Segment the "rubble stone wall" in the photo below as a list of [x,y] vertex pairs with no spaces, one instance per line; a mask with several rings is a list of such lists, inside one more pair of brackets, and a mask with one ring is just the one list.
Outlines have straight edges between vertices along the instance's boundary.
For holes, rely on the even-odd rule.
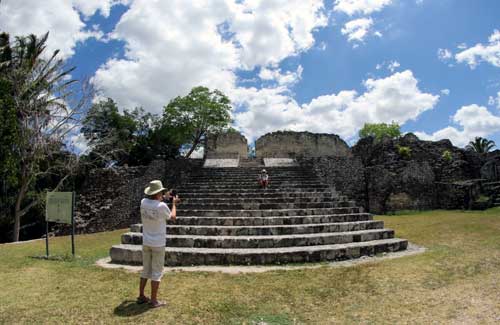
[[228,159],[247,158],[248,154],[248,146],[246,138],[238,132],[228,132],[226,133],[216,134],[212,134],[207,136],[206,147],[206,158],[215,159]]
[[318,134],[306,132],[279,131],[264,135],[256,141],[256,156],[259,158],[287,158],[310,157],[334,156],[347,157],[351,155],[350,150],[346,142],[336,135],[332,134]]
[[[140,222],[140,213],[139,208],[141,199],[144,197],[143,190],[151,180],[160,179],[165,187],[178,189],[178,192],[182,193],[182,184],[188,177],[191,172],[201,167],[202,160],[188,159],[181,159],[168,161],[158,160],[152,162],[149,166],[131,167],[123,167],[91,170],[79,192],[77,192],[75,217],[77,233],[90,233],[120,229],[129,227],[133,223]],[[69,229],[62,227],[58,233],[68,233]]]
[[350,199],[355,200],[358,205],[365,207],[367,206],[366,201],[367,200],[366,193],[365,169],[360,158],[354,157],[342,157],[329,156],[325,157],[303,157],[298,159],[298,162],[301,166],[314,171],[321,181],[329,185],[331,189],[339,192],[339,194],[346,195]]

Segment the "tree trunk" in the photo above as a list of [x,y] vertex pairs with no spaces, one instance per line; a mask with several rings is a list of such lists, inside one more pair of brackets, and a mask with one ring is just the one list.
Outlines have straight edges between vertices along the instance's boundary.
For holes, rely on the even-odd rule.
[[23,213],[22,212],[21,205],[23,200],[24,200],[27,190],[29,184],[28,179],[23,177],[21,181],[21,188],[18,194],[16,201],[14,216],[13,242],[14,241],[15,242],[19,241],[20,229],[20,224],[21,218]]
[[188,153],[186,154],[186,158],[189,158],[194,151],[198,145],[200,141],[202,135],[200,134],[199,134],[194,141],[192,146]]

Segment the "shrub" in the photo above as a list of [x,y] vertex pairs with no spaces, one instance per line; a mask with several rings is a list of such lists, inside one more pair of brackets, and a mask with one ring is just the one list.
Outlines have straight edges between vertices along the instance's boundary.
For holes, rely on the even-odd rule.
[[401,146],[397,145],[398,152],[401,157],[406,158],[410,158],[411,156],[411,148],[406,146]]
[[442,155],[442,158],[447,162],[451,162],[453,159],[451,152],[449,150],[445,150]]
[[391,124],[381,123],[365,123],[363,127],[359,132],[359,137],[364,138],[369,136],[373,136],[377,140],[381,140],[385,136],[392,138],[392,139],[397,138],[401,135],[400,127],[398,123],[392,122]]

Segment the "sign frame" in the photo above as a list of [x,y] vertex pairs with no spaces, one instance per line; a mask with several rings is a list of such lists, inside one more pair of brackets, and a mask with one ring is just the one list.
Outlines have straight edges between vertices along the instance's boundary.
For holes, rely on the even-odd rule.
[[[74,243],[75,225],[74,215],[75,207],[75,192],[47,192],[46,201],[46,214],[45,218],[46,228],[46,258],[49,259],[49,224],[50,222],[71,224],[71,248],[72,256],[75,257],[75,241]],[[58,205],[57,212],[57,216],[52,215],[53,211],[52,212],[53,207],[49,205],[49,200],[51,196],[59,196],[60,202],[62,202],[66,199],[70,198],[69,210],[67,211],[61,211],[60,205]],[[68,214],[69,214],[70,220],[67,220]],[[62,215],[65,212],[66,212],[66,216]],[[58,218],[62,216],[64,218]]]

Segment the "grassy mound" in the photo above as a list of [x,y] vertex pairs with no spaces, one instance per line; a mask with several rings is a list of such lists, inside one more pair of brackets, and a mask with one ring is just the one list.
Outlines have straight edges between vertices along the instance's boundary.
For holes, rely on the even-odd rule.
[[110,246],[119,242],[121,231],[80,236],[76,238],[77,259],[70,258],[70,237],[51,238],[51,253],[59,257],[54,260],[43,260],[32,257],[45,254],[44,241],[4,245],[0,245],[0,323],[121,323],[222,324],[367,323],[429,323],[433,322],[480,323],[500,322],[500,209],[492,209],[482,212],[444,211],[419,212],[376,218],[385,221],[388,228],[394,228],[398,236],[429,249],[423,254],[344,268],[322,268],[235,275],[216,273],[196,273],[186,272],[166,273],[160,289],[160,296],[169,302],[169,307],[153,310],[134,303],[138,288],[138,275],[121,270],[108,270],[94,266],[95,260],[107,256]]

